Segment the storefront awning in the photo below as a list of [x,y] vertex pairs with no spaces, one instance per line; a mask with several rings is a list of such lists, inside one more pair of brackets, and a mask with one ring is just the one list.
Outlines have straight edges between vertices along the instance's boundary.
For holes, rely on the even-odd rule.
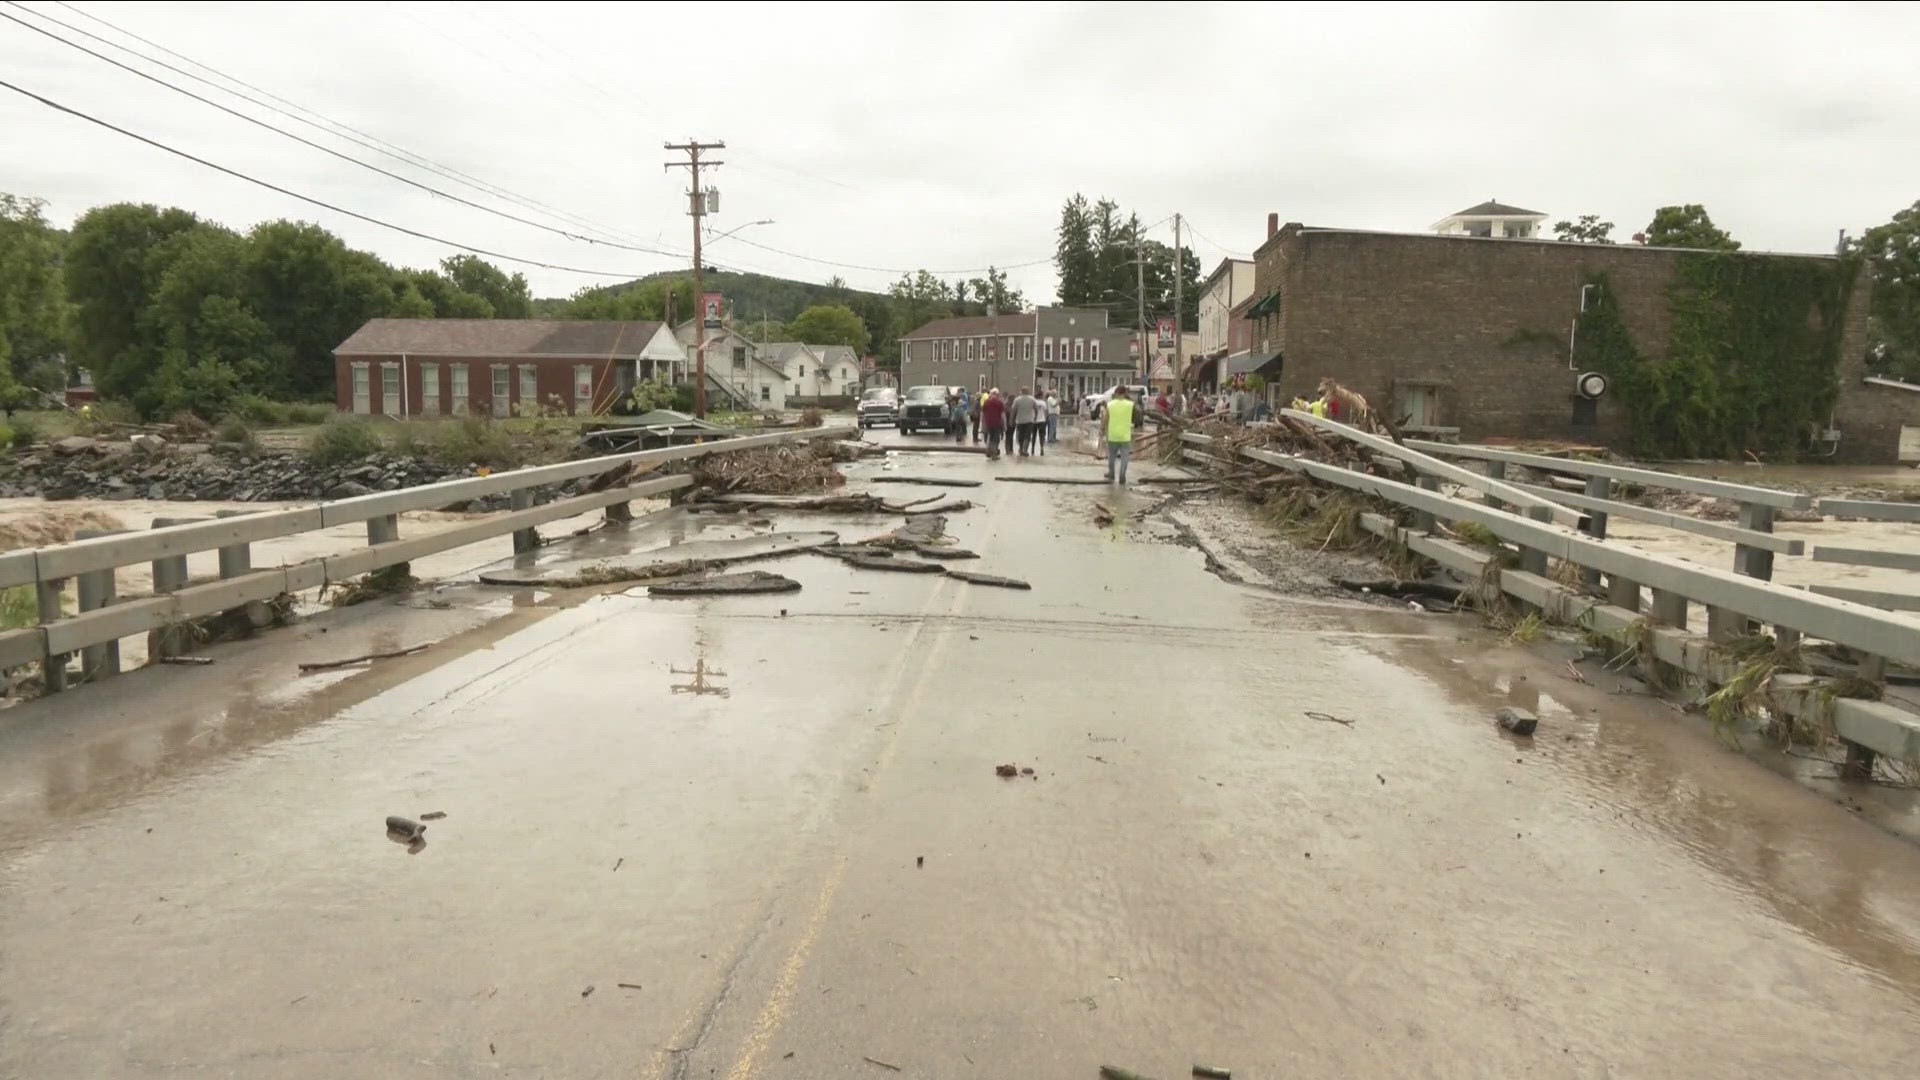
[[1279,289],[1274,289],[1254,302],[1246,311],[1244,318],[1258,318],[1272,313],[1278,309],[1280,298]]

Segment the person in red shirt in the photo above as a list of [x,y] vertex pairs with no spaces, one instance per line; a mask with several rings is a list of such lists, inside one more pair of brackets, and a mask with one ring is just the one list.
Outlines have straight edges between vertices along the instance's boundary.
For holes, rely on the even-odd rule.
[[986,436],[988,458],[997,459],[1000,455],[1001,442],[1006,432],[1007,405],[998,388],[992,388],[981,404],[981,427]]
[[1172,403],[1166,391],[1162,389],[1155,400],[1154,405],[1156,411],[1163,415],[1170,415],[1172,411]]

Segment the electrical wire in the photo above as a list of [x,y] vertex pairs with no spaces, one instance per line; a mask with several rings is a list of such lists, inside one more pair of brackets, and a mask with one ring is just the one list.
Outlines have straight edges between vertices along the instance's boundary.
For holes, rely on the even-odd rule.
[[1195,235],[1226,255],[1231,258],[1246,260],[1251,259],[1251,255],[1232,250],[1213,240],[1195,226],[1190,218],[1182,218],[1189,230]]
[[959,269],[894,268],[848,263],[814,257],[780,249],[745,238],[736,236],[736,241],[774,253],[811,262],[848,269],[885,273],[913,274],[923,271],[932,274],[950,274],[977,273],[995,270],[1013,270],[1051,263],[1052,257],[1011,264]]
[[496,259],[558,271],[598,276],[631,279],[646,276],[640,273],[601,271],[552,263],[510,255],[448,239],[389,222],[300,193],[205,159],[121,127],[1,79],[0,88],[11,90],[55,110],[83,120],[181,158],[244,181],[321,208],[410,236]]
[[61,0],[53,2],[86,19],[268,99],[264,101],[258,99],[21,4],[16,0],[6,0],[10,5],[140,59],[337,138],[492,196],[608,237],[623,238],[638,243],[646,242],[636,235],[560,209],[429,158],[341,122],[211,66]]
[[278,134],[321,152],[429,193],[501,218],[547,231],[580,242],[676,258],[687,257],[678,252],[596,239],[555,227],[473,201],[402,175],[331,148],[239,111],[124,63],[20,19],[1,10],[0,17],[133,74],[261,128]]

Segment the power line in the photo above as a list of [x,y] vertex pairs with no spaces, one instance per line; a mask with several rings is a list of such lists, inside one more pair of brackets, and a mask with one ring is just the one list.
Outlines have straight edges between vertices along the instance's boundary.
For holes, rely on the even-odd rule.
[[[438,175],[500,199],[611,237],[621,237],[641,243],[636,235],[564,211],[455,168],[447,166],[364,131],[335,120],[256,85],[226,73],[61,0],[56,3],[82,17],[270,100],[265,102],[38,11],[26,7],[15,0],[5,0],[13,6],[126,53],[330,135],[341,138],[379,154]],[[288,108],[308,115],[297,115]]]
[[496,259],[553,270],[597,276],[633,279],[645,276],[639,273],[602,271],[568,266],[510,255],[458,242],[379,219],[291,190],[213,162],[131,131],[1,79],[0,87],[11,90],[57,111],[73,116],[200,165],[292,198],[362,221],[414,237]]
[[611,241],[599,240],[552,226],[482,204],[418,181],[328,147],[246,114],[93,50],[4,12],[0,12],[0,17],[68,46],[139,77],[167,88],[261,128],[274,132],[311,148],[429,193],[484,212],[581,242],[677,258],[682,257],[680,253]]
[[739,242],[771,252],[806,261],[842,268],[875,272],[909,274],[925,271],[931,274],[949,274],[978,273],[993,270],[1005,271],[1045,264],[1053,261],[1051,257],[1012,264],[959,269],[895,268],[856,264],[818,258],[784,250],[741,237],[735,237]]
[[1232,258],[1243,259],[1250,259],[1251,256],[1228,248],[1213,240],[1197,228],[1190,218],[1182,218],[1188,230],[1224,254]]

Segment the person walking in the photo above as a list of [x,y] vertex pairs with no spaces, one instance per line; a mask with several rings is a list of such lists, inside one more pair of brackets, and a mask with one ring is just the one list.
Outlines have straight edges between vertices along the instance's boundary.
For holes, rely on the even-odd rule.
[[1057,444],[1060,415],[1060,406],[1057,394],[1049,389],[1045,399],[1047,410],[1046,429],[1046,438],[1049,443]]
[[1028,456],[1031,452],[1033,428],[1037,417],[1037,403],[1026,387],[1022,387],[1012,403],[1012,420],[1020,456]]
[[949,399],[949,429],[956,444],[962,444],[966,438],[968,421],[967,416],[968,410],[964,390]]
[[989,459],[997,459],[1000,455],[1001,442],[1005,431],[1007,416],[1006,404],[997,388],[993,388],[988,393],[981,405],[981,421],[987,444],[987,455]]
[[1047,396],[1036,393],[1036,422],[1034,426],[1031,441],[1036,452],[1044,456],[1047,439],[1046,432],[1052,417]]
[[1130,400],[1125,386],[1116,389],[1106,406],[1107,481],[1124,486],[1133,443],[1135,414],[1135,403]]
[[984,393],[977,390],[969,397],[969,414],[972,442],[977,445],[981,440],[981,409]]

